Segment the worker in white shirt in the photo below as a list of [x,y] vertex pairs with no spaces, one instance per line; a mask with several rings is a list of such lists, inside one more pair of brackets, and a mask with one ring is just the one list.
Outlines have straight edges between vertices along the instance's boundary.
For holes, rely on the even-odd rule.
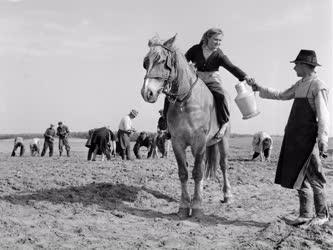
[[254,153],[253,152],[252,160],[256,159],[259,155],[261,161],[268,160],[270,160],[271,151],[273,146],[273,141],[270,135],[265,132],[261,131],[256,133],[255,133],[253,137],[252,144],[253,149]]
[[30,144],[30,150],[31,156],[37,156],[35,155],[39,156],[40,154],[40,139],[38,138],[33,138],[31,143]]
[[128,159],[126,160],[131,160],[133,159],[131,155],[130,144],[130,134],[136,131],[133,127],[132,122],[132,120],[138,115],[138,111],[134,109],[132,109],[129,114],[122,118],[119,125],[117,135],[120,148],[119,150],[121,156],[123,160]]

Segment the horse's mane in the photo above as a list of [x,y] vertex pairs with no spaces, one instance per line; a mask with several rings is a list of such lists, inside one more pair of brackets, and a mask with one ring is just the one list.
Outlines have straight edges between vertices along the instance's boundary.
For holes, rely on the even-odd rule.
[[176,64],[179,70],[180,69],[184,69],[178,72],[178,81],[180,81],[187,78],[188,80],[193,74],[195,75],[196,73],[194,69],[189,63],[183,53],[178,49],[175,50],[176,58]]

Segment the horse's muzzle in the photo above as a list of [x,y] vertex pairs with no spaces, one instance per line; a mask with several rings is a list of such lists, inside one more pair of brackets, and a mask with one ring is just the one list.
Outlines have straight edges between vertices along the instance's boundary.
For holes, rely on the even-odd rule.
[[149,90],[151,89],[146,89],[146,91],[143,87],[141,90],[141,94],[143,98],[146,102],[152,103],[156,102],[157,99],[154,94],[153,91]]
[[[145,81],[141,90],[141,94],[143,98],[146,102],[153,103],[154,103],[157,101],[158,97],[161,92],[162,88],[161,87],[163,86],[157,86],[152,84],[146,80]],[[153,82],[155,82],[154,80]]]

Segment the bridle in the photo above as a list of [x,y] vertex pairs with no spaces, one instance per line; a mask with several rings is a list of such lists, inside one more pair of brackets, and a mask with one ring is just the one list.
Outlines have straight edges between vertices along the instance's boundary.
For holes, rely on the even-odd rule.
[[[193,88],[198,81],[198,76],[196,76],[196,80],[191,84],[190,83],[190,88],[182,93],[178,93],[178,89],[179,85],[178,78],[177,79],[178,74],[176,65],[176,61],[174,56],[176,52],[173,50],[167,47],[162,44],[153,44],[155,45],[150,45],[155,47],[159,46],[166,50],[167,50],[168,54],[166,60],[166,64],[167,68],[169,68],[168,74],[153,74],[147,70],[147,72],[144,78],[145,80],[148,79],[156,79],[164,81],[164,83],[162,91],[167,97],[170,103],[182,103],[189,99],[191,95],[192,91]],[[174,76],[175,76],[172,80],[172,66],[174,66],[175,71]],[[176,92],[172,92],[175,90],[176,88]],[[183,96],[185,96],[183,98],[179,98]]]

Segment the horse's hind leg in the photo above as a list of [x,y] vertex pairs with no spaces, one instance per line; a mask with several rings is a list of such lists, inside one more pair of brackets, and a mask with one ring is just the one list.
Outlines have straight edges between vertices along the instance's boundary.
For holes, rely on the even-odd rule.
[[178,173],[181,184],[181,197],[179,207],[178,215],[182,218],[188,217],[190,212],[190,198],[187,187],[188,175],[187,165],[186,158],[185,146],[184,146],[177,142],[172,142],[173,149],[178,166]]
[[223,202],[226,203],[231,202],[232,196],[230,183],[228,179],[228,174],[227,172],[228,164],[227,160],[229,147],[228,139],[225,135],[219,143],[220,155],[220,165],[223,175],[223,181],[224,179],[223,186],[224,199]]

